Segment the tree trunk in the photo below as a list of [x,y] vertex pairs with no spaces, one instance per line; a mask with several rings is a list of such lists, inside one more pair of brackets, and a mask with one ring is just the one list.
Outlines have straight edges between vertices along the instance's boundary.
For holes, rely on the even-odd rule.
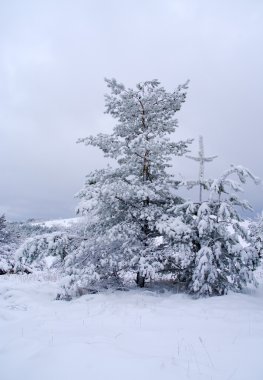
[[137,272],[136,282],[139,287],[143,288],[145,285],[145,276],[143,276],[139,273],[141,272]]

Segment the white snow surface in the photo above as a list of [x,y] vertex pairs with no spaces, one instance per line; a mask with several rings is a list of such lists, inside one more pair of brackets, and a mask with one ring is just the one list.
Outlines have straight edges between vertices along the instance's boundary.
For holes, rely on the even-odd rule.
[[[55,277],[40,275],[0,275],[0,380],[7,380],[90,380],[110,379],[119,380],[149,379],[174,380],[261,380],[263,376],[262,348],[263,340],[263,287],[240,294],[230,294],[226,296],[194,300],[184,294],[178,294],[170,292],[158,293],[143,289],[128,291],[117,291],[83,296],[70,302],[54,300],[59,289]],[[259,276],[262,283],[262,272]]]

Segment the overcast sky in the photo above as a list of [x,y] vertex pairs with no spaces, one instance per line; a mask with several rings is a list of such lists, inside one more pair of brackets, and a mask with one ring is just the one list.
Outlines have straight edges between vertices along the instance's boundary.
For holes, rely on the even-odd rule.
[[[113,77],[130,87],[141,81],[158,78],[169,91],[190,78],[190,83],[187,100],[178,116],[180,126],[175,136],[178,140],[203,134],[207,155],[216,154],[220,157],[207,167],[207,176],[217,176],[232,163],[241,164],[251,169],[257,175],[263,179],[263,119],[262,115],[263,69],[263,0],[139,0],[92,0],[31,0],[1,0],[0,5],[0,212],[4,212],[9,219],[20,220],[32,217],[45,219],[73,216],[77,201],[73,195],[82,188],[87,172],[105,166],[106,161],[96,149],[75,143],[78,138],[101,132],[111,132],[113,123],[104,112],[105,77]],[[174,171],[187,178],[197,176],[197,166],[194,161],[180,159],[175,162]],[[249,185],[244,195],[259,212],[263,207],[263,187]],[[197,152],[198,140],[192,144],[193,153]]]

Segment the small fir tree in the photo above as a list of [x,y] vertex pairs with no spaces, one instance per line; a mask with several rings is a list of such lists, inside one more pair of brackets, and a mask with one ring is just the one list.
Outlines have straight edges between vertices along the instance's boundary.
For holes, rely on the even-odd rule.
[[[179,262],[182,261],[181,268],[182,275],[186,280],[186,284],[189,291],[197,296],[218,295],[226,294],[228,290],[239,291],[250,282],[255,283],[253,272],[258,264],[258,256],[254,246],[250,244],[248,233],[247,229],[243,227],[241,218],[237,208],[251,209],[251,207],[246,201],[242,201],[237,197],[236,193],[242,190],[240,183],[245,183],[248,178],[251,178],[254,182],[258,183],[258,179],[251,174],[248,170],[240,166],[233,166],[220,177],[220,178],[210,182],[210,196],[208,200],[201,203],[187,203],[181,207],[181,211],[184,207],[184,214],[191,231],[186,247],[181,245],[179,251]],[[237,174],[239,181],[233,181],[228,177],[233,174]],[[187,275],[183,276],[186,270]],[[188,259],[184,256],[188,254]]]
[[255,221],[250,222],[249,226],[249,230],[251,242],[256,249],[258,253],[260,259],[262,259],[263,257],[263,213],[258,217],[259,218]]
[[207,157],[205,156],[204,151],[203,136],[199,136],[199,149],[198,156],[196,157],[187,155],[186,157],[195,161],[199,162],[199,176],[197,181],[189,181],[188,184],[188,188],[190,188],[195,185],[199,185],[199,201],[201,204],[202,200],[202,194],[203,190],[207,190],[207,184],[205,179],[204,176],[205,170],[204,172],[205,163],[212,162],[218,156],[213,156]]

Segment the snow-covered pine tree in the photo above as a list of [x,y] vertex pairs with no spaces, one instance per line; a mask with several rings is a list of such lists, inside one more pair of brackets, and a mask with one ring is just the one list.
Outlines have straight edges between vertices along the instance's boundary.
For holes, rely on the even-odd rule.
[[[118,121],[111,134],[100,134],[81,139],[79,141],[99,148],[103,151],[105,156],[117,161],[116,167],[97,170],[88,175],[85,186],[77,195],[80,199],[79,212],[83,214],[92,213],[95,222],[89,226],[89,245],[75,259],[71,266],[76,274],[79,270],[79,279],[84,278],[85,266],[89,273],[91,267],[96,268],[97,278],[116,277],[128,270],[133,269],[135,278],[137,272],[137,284],[143,287],[145,278],[153,276],[155,272],[162,269],[166,251],[155,243],[155,238],[166,233],[171,234],[176,233],[172,230],[179,222],[171,211],[173,206],[182,203],[182,199],[176,194],[178,183],[168,171],[173,156],[180,156],[186,153],[188,145],[192,140],[174,142],[170,141],[169,135],[174,132],[178,125],[175,115],[185,100],[186,95],[187,83],[178,87],[174,92],[167,92],[160,84],[158,79],[137,84],[136,89],[127,89],[114,79],[110,80],[106,79],[106,83],[112,94],[106,96],[106,112]],[[94,276],[90,274],[90,278],[94,280]],[[108,274],[104,272],[108,267]]]
[[14,259],[14,253],[16,246],[15,241],[15,237],[10,223],[8,223],[6,219],[4,214],[0,216],[0,275],[2,274],[11,273],[13,272],[15,260]]
[[[251,174],[247,169],[240,166],[233,166],[218,179],[211,181],[205,181],[210,184],[210,196],[208,200],[201,203],[193,203],[189,202],[179,208],[181,212],[184,208],[184,215],[191,230],[191,234],[184,248],[181,243],[178,250],[179,254],[177,259],[181,264],[182,277],[185,278],[189,292],[197,296],[218,295],[226,294],[228,290],[239,291],[250,282],[255,282],[253,272],[258,264],[258,255],[254,245],[249,244],[250,242],[247,229],[242,226],[242,219],[238,212],[238,207],[251,210],[251,206],[245,201],[240,200],[236,193],[242,191],[240,183],[245,183],[249,177],[257,184],[259,180]],[[234,174],[238,176],[239,181],[234,181],[228,177]]]
[[262,259],[263,257],[263,212],[256,220],[249,223],[249,228],[251,243],[256,249],[258,253],[260,259]]
[[207,184],[204,177],[204,169],[205,163],[212,162],[218,156],[213,156],[207,157],[205,156],[204,151],[203,136],[199,135],[199,149],[198,156],[196,157],[187,155],[186,157],[193,160],[198,162],[199,164],[199,176],[197,181],[190,181],[187,184],[189,189],[190,188],[196,185],[199,185],[199,201],[201,204],[202,200],[202,192],[207,189]]
[[8,242],[10,237],[10,234],[7,228],[7,223],[6,218],[4,214],[3,213],[0,217],[0,244],[4,244]]

